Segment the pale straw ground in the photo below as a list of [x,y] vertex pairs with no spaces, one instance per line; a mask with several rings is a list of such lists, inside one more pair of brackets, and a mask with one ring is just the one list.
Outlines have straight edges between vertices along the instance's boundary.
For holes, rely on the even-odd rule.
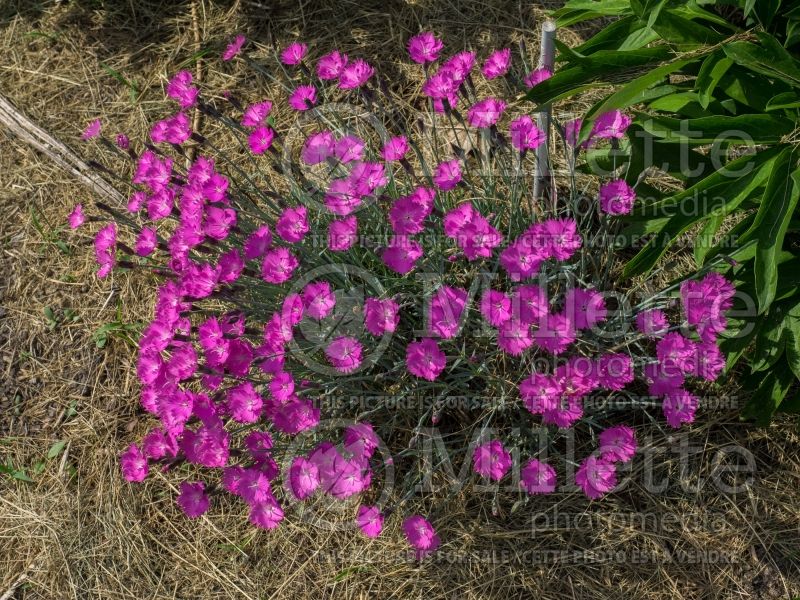
[[[93,275],[91,247],[64,232],[65,217],[75,202],[93,203],[87,191],[43,157],[0,130],[0,463],[23,471],[31,482],[0,474],[0,598],[401,598],[788,598],[800,594],[800,446],[796,421],[781,419],[767,430],[739,424],[734,410],[704,409],[697,425],[684,430],[686,443],[694,448],[685,466],[673,450],[655,457],[657,477],[667,476],[671,486],[660,494],[645,491],[641,475],[645,461],[638,459],[632,482],[623,490],[591,505],[577,492],[535,499],[514,513],[490,514],[491,499],[466,489],[435,508],[435,521],[444,542],[439,558],[418,565],[406,558],[397,514],[388,520],[384,536],[366,544],[356,531],[329,532],[290,518],[275,532],[254,531],[240,504],[222,503],[196,522],[179,516],[167,477],[156,475],[140,486],[127,485],[120,477],[116,455],[148,427],[138,407],[134,352],[121,332],[99,350],[93,335],[103,323],[144,321],[151,310],[153,280],[121,274],[100,283]],[[436,29],[452,48],[467,45],[484,50],[526,40],[532,57],[542,7],[520,2],[429,1],[333,2],[188,2],[0,0],[0,91],[52,134],[74,145],[85,122],[101,116],[110,134],[120,129],[140,139],[152,117],[163,113],[162,86],[166,76],[201,47],[212,46],[216,57],[221,41],[240,30],[265,44],[300,38],[322,49],[335,46],[373,61],[392,80],[394,94],[408,95],[416,85],[401,46],[420,27]],[[749,449],[756,461],[751,485],[738,493],[721,493],[710,481],[727,461],[718,451],[732,444]],[[269,84],[239,68],[222,72],[210,55],[202,68],[204,84],[235,89],[248,101],[269,94]],[[676,447],[679,440],[644,418],[636,421],[639,438],[659,447]],[[134,103],[129,89],[109,74],[104,64],[135,83],[140,93]],[[735,385],[711,392],[737,395]],[[565,31],[561,39],[574,42],[577,35]],[[680,485],[706,482],[697,491]]]

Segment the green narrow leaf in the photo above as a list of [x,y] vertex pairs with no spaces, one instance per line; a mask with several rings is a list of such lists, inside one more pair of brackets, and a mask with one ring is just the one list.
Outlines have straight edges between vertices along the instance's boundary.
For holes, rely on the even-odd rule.
[[726,38],[710,28],[682,16],[675,10],[668,9],[660,12],[653,21],[651,27],[658,33],[661,38],[683,50],[692,50],[707,45],[718,44]]
[[52,445],[49,450],[47,454],[47,459],[52,459],[58,456],[63,450],[66,444],[66,440],[59,440]]
[[624,108],[642,101],[645,93],[649,88],[660,82],[668,75],[675,72],[696,61],[701,57],[691,59],[678,60],[662,65],[635,79],[602,101],[594,105],[585,116],[580,135],[579,141],[585,141],[591,132],[594,118],[611,110]]
[[759,383],[755,391],[743,409],[741,414],[744,419],[754,419],[757,425],[764,426],[768,425],[770,420],[781,404],[794,380],[794,376],[786,361],[779,361],[766,375],[758,374]]
[[798,96],[797,92],[792,91],[790,92],[783,92],[776,95],[770,99],[766,106],[766,110],[770,111],[774,110],[791,109],[800,107],[800,96]]
[[796,378],[800,379],[800,303],[797,303],[786,313],[784,334],[785,336],[785,353],[788,365],[794,374]]
[[695,88],[698,93],[698,99],[701,106],[706,110],[713,98],[713,93],[720,80],[733,64],[733,60],[728,57],[715,53],[707,58],[702,65],[695,83]]
[[755,255],[755,280],[759,314],[764,313],[774,299],[777,285],[777,270],[776,257],[782,248],[785,234],[800,197],[800,170],[796,170],[796,157],[794,149],[786,147],[777,158],[765,190],[755,221],[751,227],[742,237],[741,243],[754,238],[757,242],[757,249]]
[[[623,277],[629,277],[648,272],[655,266],[661,257],[677,238],[692,226],[711,215],[728,214],[765,184],[771,171],[771,163],[776,151],[768,150],[753,157],[744,156],[729,164],[730,172],[718,171],[678,194],[643,210],[652,218],[669,216],[669,220],[653,238],[628,262],[623,270]],[[744,177],[734,178],[729,175],[750,161],[754,161],[757,165]]]
[[751,114],[732,116],[717,115],[693,119],[680,119],[655,115],[640,114],[638,120],[646,130],[667,143],[680,143],[694,146],[718,143],[723,140],[730,144],[775,144],[794,131],[795,125],[793,120],[774,114]]
[[714,239],[717,232],[727,216],[725,213],[720,213],[713,215],[709,218],[695,241],[693,253],[697,267],[700,268],[703,266],[704,260],[709,251],[713,246]]
[[785,324],[785,306],[773,305],[763,324],[759,329],[752,358],[750,362],[752,372],[759,372],[772,366],[784,352],[785,342],[784,330]]
[[748,68],[761,74],[780,79],[794,86],[800,85],[800,63],[773,37],[763,32],[759,32],[758,35],[760,44],[742,41],[732,42],[723,46],[724,53],[737,64]]

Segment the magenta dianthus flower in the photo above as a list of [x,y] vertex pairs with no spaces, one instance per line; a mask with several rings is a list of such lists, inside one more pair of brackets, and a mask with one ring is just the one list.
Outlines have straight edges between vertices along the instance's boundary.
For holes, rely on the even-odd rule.
[[500,291],[496,290],[488,289],[483,294],[480,305],[480,310],[482,315],[490,325],[498,327],[507,321],[512,318],[512,302],[508,295]]
[[492,440],[476,447],[473,453],[473,468],[475,472],[484,477],[495,481],[499,481],[507,473],[511,466],[512,462],[511,455],[503,446],[499,440]]
[[350,249],[356,242],[358,238],[357,233],[358,222],[354,214],[339,220],[334,220],[329,224],[328,233],[328,248],[334,252],[341,252]]
[[632,211],[636,196],[635,191],[624,180],[618,179],[609,182],[600,187],[600,207],[603,212],[610,215],[619,215],[628,214]]
[[362,87],[374,74],[374,68],[361,58],[356,60],[344,66],[339,76],[339,88],[344,89],[356,89]]
[[373,336],[381,336],[395,331],[400,319],[400,308],[396,301],[390,298],[385,299],[371,298],[366,298],[364,305],[364,321],[365,327]]
[[145,479],[149,471],[147,459],[141,449],[135,444],[131,444],[126,451],[121,454],[120,459],[120,463],[123,475],[126,480],[130,482],[140,482]]
[[421,559],[438,548],[441,542],[433,527],[430,522],[420,515],[414,515],[404,519],[402,528],[408,542],[416,551],[417,559]]
[[609,112],[601,114],[595,121],[592,131],[591,136],[598,139],[618,139],[623,137],[627,129],[631,123],[631,118],[618,110],[614,110]]
[[477,128],[486,128],[496,124],[502,115],[506,107],[505,101],[490,97],[476,103],[468,109],[467,115],[467,119],[470,125]]
[[85,216],[83,212],[82,204],[78,203],[74,208],[73,211],[69,214],[68,219],[68,223],[71,229],[76,229],[82,225],[85,221]]
[[323,80],[332,80],[337,79],[348,62],[348,56],[335,50],[330,53],[320,58],[316,68],[318,77]]
[[631,428],[624,425],[619,425],[605,430],[599,434],[599,451],[602,459],[613,461],[627,462],[630,461],[636,452],[637,444],[634,432]]
[[241,35],[237,35],[232,42],[229,43],[222,55],[222,60],[227,62],[231,60],[239,54],[246,41],[245,36]]
[[530,333],[530,324],[512,318],[501,324],[498,330],[498,346],[504,351],[513,356],[519,356],[527,349],[533,345],[533,340]]
[[528,115],[523,115],[511,121],[509,131],[512,146],[518,150],[536,149],[544,143],[546,138],[546,134],[540,130]]
[[265,101],[254,103],[248,106],[244,112],[241,121],[241,125],[244,127],[258,127],[264,124],[272,109],[273,103],[266,99]]
[[363,534],[369,538],[377,538],[380,534],[382,530],[384,521],[384,516],[376,506],[372,506],[360,505],[356,521]]
[[408,139],[404,136],[395,136],[386,141],[381,151],[381,157],[388,162],[402,160],[409,150],[409,144]]
[[423,253],[422,247],[419,243],[405,235],[395,235],[390,240],[389,244],[383,251],[381,255],[382,260],[387,267],[400,274],[406,274],[412,270],[417,260],[422,257]]
[[522,468],[520,474],[520,485],[527,493],[532,495],[541,494],[546,494],[554,492],[556,488],[556,473],[553,467],[536,459],[530,459]]
[[292,66],[300,64],[307,52],[307,45],[299,42],[294,42],[289,45],[281,52],[280,59],[283,64]]
[[523,81],[527,88],[531,88],[544,81],[552,77],[553,73],[548,69],[543,67],[534,70],[527,75],[525,77]]
[[297,500],[303,500],[311,496],[320,484],[319,468],[312,462],[303,456],[299,456],[294,458],[289,470],[288,484],[291,492]]
[[666,314],[662,311],[658,309],[651,309],[640,312],[636,316],[636,324],[639,331],[647,337],[652,338],[659,338],[666,334],[669,328],[669,323]]
[[507,48],[495,51],[490,54],[485,61],[482,67],[482,74],[488,79],[493,79],[505,75],[509,70],[511,62],[511,48]]
[[581,464],[576,472],[575,477],[576,484],[581,487],[585,494],[591,499],[598,499],[615,488],[617,484],[616,469],[616,464],[605,459],[594,456],[589,456]]
[[266,126],[259,126],[250,133],[248,137],[248,144],[252,153],[256,155],[261,155],[271,147],[274,136],[274,130]]
[[443,162],[436,166],[433,180],[437,187],[443,191],[448,191],[453,189],[462,179],[462,174],[458,158],[452,160]]
[[439,54],[443,48],[443,42],[435,37],[433,33],[429,32],[423,32],[409,39],[407,47],[410,56],[413,61],[422,64],[437,60]]
[[204,483],[200,482],[191,483],[187,482],[180,483],[180,492],[176,501],[186,516],[190,518],[197,518],[207,511],[210,503],[208,495],[206,492]]
[[446,366],[446,355],[439,347],[435,340],[428,338],[423,339],[423,340],[409,343],[406,352],[406,364],[408,369],[411,374],[429,381],[434,381],[439,376]]
[[282,239],[290,243],[296,243],[301,241],[309,231],[309,226],[306,206],[288,207],[282,212],[275,225],[275,230]]
[[682,423],[692,423],[695,418],[695,414],[699,404],[699,399],[694,395],[681,388],[678,388],[667,392],[664,398],[662,406],[663,412],[669,425],[674,428],[679,428]]
[[362,361],[362,345],[356,338],[349,336],[339,336],[325,348],[325,353],[332,366],[338,371],[345,374],[350,373],[358,369]]
[[317,95],[316,88],[312,85],[300,85],[292,91],[288,99],[289,106],[298,111],[305,111],[317,104]]

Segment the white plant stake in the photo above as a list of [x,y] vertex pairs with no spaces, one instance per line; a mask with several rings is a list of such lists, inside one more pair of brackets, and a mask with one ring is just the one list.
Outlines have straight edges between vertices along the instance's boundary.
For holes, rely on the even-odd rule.
[[[533,196],[535,200],[541,199],[544,193],[543,186],[551,187],[551,182],[549,164],[549,145],[551,129],[551,108],[549,104],[537,114],[537,127],[545,133],[545,142],[536,152],[536,165]],[[542,26],[540,56],[538,68],[546,68],[552,73],[554,69],[556,29],[556,22],[547,19]]]

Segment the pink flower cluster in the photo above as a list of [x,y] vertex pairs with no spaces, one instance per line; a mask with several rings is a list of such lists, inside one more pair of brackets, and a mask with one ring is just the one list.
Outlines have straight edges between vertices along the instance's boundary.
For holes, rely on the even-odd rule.
[[[419,389],[456,385],[461,365],[488,361],[462,339],[466,320],[474,318],[495,341],[502,362],[531,365],[527,358],[547,358],[549,366],[525,374],[516,386],[526,416],[558,429],[572,428],[584,415],[586,398],[596,392],[618,393],[640,377],[662,404],[667,422],[675,428],[694,419],[699,400],[687,388],[687,378],[715,380],[726,364],[717,345],[735,289],[717,272],[680,286],[685,332],[673,331],[665,311],[649,307],[636,313],[637,341],[654,344],[655,359],[600,348],[593,336],[611,320],[605,296],[578,277],[556,286],[531,278],[557,270],[571,274],[588,253],[575,218],[544,218],[511,228],[493,204],[466,191],[475,187],[472,158],[456,150],[420,175],[406,155],[420,147],[410,135],[383,136],[381,148],[371,148],[369,140],[333,127],[306,133],[293,172],[306,168],[323,178],[316,212],[302,199],[304,190],[284,196],[225,175],[210,156],[200,155],[186,168],[169,156],[170,146],[136,152],[124,142],[135,162],[127,216],[138,223],[132,250],[119,241],[115,222],[98,230],[93,244],[101,278],[108,276],[117,264],[117,253],[134,254],[120,264],[153,268],[162,277],[152,317],[140,337],[136,370],[141,386],[141,406],[159,422],[136,444],[131,444],[120,457],[125,480],[142,482],[154,466],[166,471],[181,462],[211,470],[217,481],[181,482],[176,504],[191,519],[206,514],[218,487],[243,500],[253,526],[273,530],[284,518],[290,501],[303,502],[322,495],[341,501],[367,491],[380,473],[376,451],[382,444],[371,422],[356,422],[345,427],[338,442],[314,440],[281,468],[279,449],[318,427],[323,416],[317,402],[326,381],[306,381],[306,368],[291,350],[306,341],[306,330],[326,331],[314,348],[329,377],[367,379],[374,348],[394,333],[392,378]],[[465,121],[491,138],[508,107],[504,99],[475,97],[471,77],[477,54],[459,51],[432,70],[429,63],[438,61],[445,45],[427,31],[408,40],[409,56],[426,70],[422,90],[438,113],[455,108],[461,98],[472,98]],[[340,90],[357,90],[370,100],[373,67],[335,50],[316,61],[317,82],[297,84],[283,104],[262,100],[245,106],[238,120],[251,152],[276,166],[274,112],[283,106],[301,112],[317,104],[319,81],[337,81]],[[617,466],[631,460],[638,448],[633,430],[621,424],[601,432],[597,450],[579,465],[575,479],[588,498],[597,499],[617,486]],[[333,263],[345,252],[380,275],[389,291],[343,303],[336,276],[297,279],[318,264]],[[187,110],[201,102],[188,70],[172,77],[166,91],[182,110],[152,126],[150,140],[180,146],[193,136]],[[493,438],[473,448],[473,470],[483,478],[498,482],[509,473],[518,454]],[[521,489],[529,494],[550,494],[557,488],[556,468],[538,458],[529,458],[519,467]],[[442,542],[428,519],[416,514],[403,520],[402,530],[419,559],[434,551]],[[599,190],[599,209],[610,216],[630,213],[637,195],[626,181],[612,180]],[[509,136],[515,159],[541,146],[546,136],[526,114],[510,120]],[[631,119],[615,110],[597,118],[588,143],[623,137]],[[354,521],[368,539],[381,535],[388,512],[385,507],[363,504]],[[279,59],[298,78],[309,75],[307,45],[297,41],[282,49]],[[422,263],[441,275],[433,290],[411,299],[405,291]],[[462,276],[480,260],[499,277],[476,297]],[[511,50],[494,50],[480,69],[488,80],[506,76],[511,66]],[[245,39],[239,35],[223,53],[226,61],[240,55]],[[67,218],[73,230],[87,221],[80,203]],[[530,88],[552,75],[540,68],[524,78]],[[381,234],[379,244],[359,244],[359,229]],[[564,128],[574,146],[581,126],[578,120]],[[320,249],[310,243],[322,227],[328,236]],[[100,135],[99,120],[83,133],[86,139]],[[427,295],[421,313],[407,307]],[[428,243],[426,232],[441,242],[440,248]],[[258,205],[252,198],[262,194],[269,201]],[[139,260],[156,254],[160,261]],[[336,328],[347,317],[347,330]]]

